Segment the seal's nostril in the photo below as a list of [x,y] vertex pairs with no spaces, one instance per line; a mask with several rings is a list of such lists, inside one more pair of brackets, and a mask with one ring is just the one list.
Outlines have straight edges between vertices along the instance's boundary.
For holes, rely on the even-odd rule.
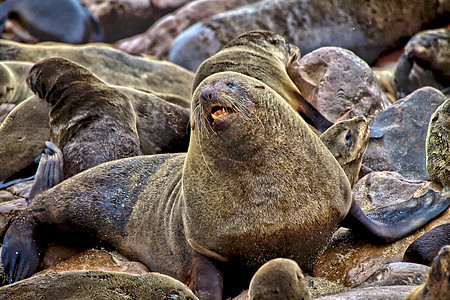
[[213,96],[213,91],[210,89],[205,89],[205,90],[201,92],[200,96],[201,100],[202,100],[206,103],[208,103],[212,100]]

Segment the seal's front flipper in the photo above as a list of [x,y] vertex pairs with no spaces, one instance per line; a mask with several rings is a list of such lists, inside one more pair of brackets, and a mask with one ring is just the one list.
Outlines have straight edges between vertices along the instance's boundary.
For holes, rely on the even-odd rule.
[[379,240],[386,242],[391,242],[400,239],[404,237],[426,224],[446,210],[447,210],[450,204],[450,187],[445,187],[440,193],[436,192],[432,190],[428,190],[425,194],[417,198],[412,198],[399,204],[387,206],[382,208],[371,211],[369,215],[364,214],[358,204],[353,200],[350,210],[345,219],[342,221],[341,226],[349,228],[358,233],[367,234]]
[[190,281],[188,285],[191,290],[201,299],[222,299],[223,283],[223,277],[221,273],[210,259],[194,251],[194,254],[192,259],[191,276]]
[[44,154],[42,154],[37,171],[35,177],[35,182],[31,188],[28,200],[29,204],[35,196],[52,187],[56,185],[64,180],[63,167],[63,155],[60,149],[54,144],[50,142],[46,142],[45,144],[47,148],[44,150]]
[[35,221],[22,217],[14,221],[9,228],[4,238],[2,247],[1,258],[4,268],[5,276],[9,283],[12,283],[29,277],[35,273],[40,263],[40,253],[34,238]]

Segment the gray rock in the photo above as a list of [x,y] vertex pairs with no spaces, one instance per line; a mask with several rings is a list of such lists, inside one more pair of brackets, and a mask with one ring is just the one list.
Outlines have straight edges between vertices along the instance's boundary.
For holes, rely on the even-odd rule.
[[417,192],[426,191],[430,184],[428,181],[412,180],[404,177],[399,173],[387,171],[375,171],[365,176],[358,181],[352,192],[353,197],[363,210],[368,210],[402,202],[409,198]]
[[409,178],[426,180],[428,176],[426,169],[426,155],[425,144],[429,121],[431,116],[440,104],[444,102],[446,98],[442,93],[433,88],[426,87],[418,90],[403,99],[397,101],[377,116],[372,125],[372,127],[383,132],[384,136],[378,139],[370,141],[363,159],[363,164],[375,171],[395,171]]
[[361,285],[361,287],[372,286],[382,286],[405,285],[419,285],[425,283],[430,267],[419,264],[400,262],[391,263],[381,268],[372,275],[364,282]]
[[450,10],[450,3],[437,0],[407,0],[385,1],[373,0],[362,2],[358,0],[311,1],[307,0],[266,0],[243,8],[215,15],[196,24],[181,33],[174,42],[169,54],[169,60],[194,71],[202,61],[214,54],[224,45],[242,33],[253,30],[268,30],[276,32],[285,36],[286,40],[298,46],[304,54],[324,46],[338,46],[352,50],[363,59],[371,63],[379,56],[382,51],[394,46],[401,38],[408,37],[421,30],[423,26],[438,18],[444,19],[443,13]]
[[381,286],[360,288],[356,288],[346,292],[313,298],[319,300],[368,300],[366,299],[375,300],[403,300],[416,286],[399,285],[401,286]]
[[289,74],[306,99],[311,103],[326,117],[333,122],[349,119],[361,115],[366,117],[370,123],[376,115],[385,109],[390,103],[381,90],[375,75],[366,62],[361,59],[352,52],[343,48],[333,47],[322,47],[306,55],[299,60],[299,64],[294,75],[292,71]]

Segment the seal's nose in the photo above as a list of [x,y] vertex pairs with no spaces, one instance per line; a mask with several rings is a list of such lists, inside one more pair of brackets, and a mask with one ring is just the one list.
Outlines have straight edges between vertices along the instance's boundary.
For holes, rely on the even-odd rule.
[[208,88],[206,89],[200,93],[200,101],[204,103],[205,104],[209,104],[213,98],[213,94],[214,92],[212,88]]

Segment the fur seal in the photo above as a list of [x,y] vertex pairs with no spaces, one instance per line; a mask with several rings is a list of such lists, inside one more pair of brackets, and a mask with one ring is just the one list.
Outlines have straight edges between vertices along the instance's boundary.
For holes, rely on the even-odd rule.
[[7,0],[0,4],[0,34],[3,30],[3,27],[9,15],[14,14],[19,20],[22,26],[34,36],[42,41],[55,41],[72,44],[84,44],[90,42],[101,42],[103,39],[102,30],[96,18],[84,7],[76,0],[67,0],[63,1],[53,0]]
[[450,245],[450,223],[446,223],[436,227],[431,230],[420,237],[412,243],[407,248],[403,257],[403,261],[416,263],[431,266],[434,258],[438,253],[441,248],[446,245]]
[[76,299],[80,300],[101,299],[114,299],[118,300],[133,299],[142,299],[155,300],[168,299],[191,300],[198,300],[191,290],[179,281],[168,276],[156,273],[150,273],[142,275],[138,275],[121,272],[91,271],[67,271],[50,274],[44,274],[10,285],[0,288],[0,293],[3,299],[20,299],[24,300],[43,299]]
[[[99,79],[89,79],[96,78],[88,69],[80,65],[73,63],[70,68],[74,73],[74,78],[78,74],[85,74],[73,85],[96,89],[98,94],[104,89],[111,95],[126,95],[131,101],[136,119],[136,124],[141,151],[145,154],[151,154],[169,152],[181,152],[186,151],[189,139],[188,123],[189,119],[189,111],[183,107],[169,103],[152,94],[126,87],[100,84]],[[14,109],[11,114],[6,117],[4,124],[0,124],[0,138],[3,142],[0,146],[0,163],[3,167],[0,171],[0,180],[4,180],[34,162],[35,158],[42,153],[44,142],[49,140],[49,117],[50,107],[47,102],[35,97],[26,100]],[[56,80],[62,71],[57,67],[53,67],[51,63],[56,59],[42,61],[39,66],[50,70],[46,73],[47,79]],[[44,94],[52,94],[55,102],[61,97],[79,97],[78,92],[71,95],[69,91],[64,94],[51,93],[50,84],[41,84]],[[33,78],[42,83],[36,73]],[[16,138],[20,138],[20,144],[15,143]],[[99,84],[91,84],[89,80],[93,80]],[[69,126],[65,122],[62,126]],[[61,62],[66,61],[60,57]]]
[[249,300],[283,300],[287,299],[310,300],[311,298],[311,294],[308,288],[303,274],[300,268],[296,262],[290,259],[280,258],[271,260],[262,266],[261,266],[252,278],[249,287],[248,296],[249,294]]
[[215,15],[192,26],[180,34],[173,43],[168,56],[169,60],[194,72],[203,61],[220,50],[223,46],[234,38],[246,32],[256,30],[268,30],[279,33],[295,45],[301,48],[303,55],[324,46],[336,46],[351,50],[357,55],[370,64],[379,57],[382,52],[397,46],[404,39],[421,30],[429,23],[440,20],[447,25],[448,17],[445,13],[450,11],[450,6],[447,1],[435,0],[401,0],[386,2],[375,0],[365,1],[363,6],[359,0],[313,1],[307,0],[266,0],[235,10]]
[[0,163],[2,167],[0,169],[0,180],[4,180],[34,163],[35,158],[41,154],[45,147],[44,142],[49,139],[49,114],[49,105],[41,100],[37,96],[32,96],[18,105],[11,111],[0,125],[0,135],[1,139],[0,148]]
[[[277,93],[261,81],[236,72],[223,72],[207,77],[196,89],[192,100],[190,145],[187,153],[165,154],[127,158],[98,165],[74,176],[38,195],[17,219],[13,221],[4,238],[1,257],[9,283],[30,277],[39,265],[41,247],[45,241],[45,229],[54,226],[80,234],[84,233],[108,244],[129,258],[144,263],[150,270],[171,276],[185,283],[202,299],[216,299],[236,295],[247,286],[251,277],[261,265],[272,258],[284,257],[293,259],[301,266],[309,270],[327,246],[333,234],[342,222],[365,227],[372,236],[387,240],[399,239],[430,219],[430,213],[418,221],[415,217],[406,226],[384,225],[367,218],[351,198],[350,182],[336,160],[296,111]],[[434,203],[431,215],[436,216],[448,207],[448,201],[441,205]]]
[[368,146],[370,131],[366,118],[362,116],[338,122],[326,130],[320,137],[321,140],[337,160],[345,172],[348,178],[352,188],[356,183],[359,177],[363,155]]
[[0,61],[0,104],[5,103],[11,103],[16,104],[23,100],[27,99],[28,97],[33,96],[31,92],[28,88],[25,81],[26,75],[29,71],[33,64],[28,62],[8,61]]
[[402,98],[420,88],[426,86],[431,86],[441,90],[448,90],[450,87],[450,28],[429,30],[420,32],[412,37],[405,47],[403,55],[398,62],[394,77],[398,97]]
[[136,124],[136,116],[130,99],[122,92],[108,85],[82,66],[63,58],[48,58],[37,63],[32,67],[26,80],[31,91],[51,105],[49,122],[50,130],[50,141],[54,142],[62,151],[64,165],[63,169],[65,179],[82,171],[104,162],[142,154]]
[[450,298],[450,245],[445,245],[447,246],[442,247],[438,254],[434,259],[426,282],[422,285],[418,287],[409,294],[404,300],[445,300]]
[[226,45],[217,53],[203,62],[199,67],[195,75],[193,86],[193,91],[202,80],[212,74],[224,71],[228,71],[237,72],[257,79],[263,82],[269,86],[282,96],[288,103],[294,107],[307,122],[316,128],[322,133],[333,124],[323,116],[302,96],[300,91],[291,79],[289,73],[290,71],[295,72],[300,54],[299,48],[288,43],[281,35],[268,31],[255,31],[248,32],[236,38]]
[[95,75],[109,84],[129,87],[157,94],[166,94],[178,96],[185,99],[184,106],[189,107],[190,103],[191,89],[194,76],[192,72],[170,62],[130,55],[109,45],[105,44],[72,45],[49,42],[33,44],[33,45],[4,40],[0,40],[0,60],[10,60],[31,62],[36,63],[45,58],[57,56],[66,58],[72,61],[80,64],[92,71]]
[[426,138],[426,167],[430,180],[440,183],[445,186],[450,186],[450,142],[450,101],[446,100],[438,107],[431,117]]

